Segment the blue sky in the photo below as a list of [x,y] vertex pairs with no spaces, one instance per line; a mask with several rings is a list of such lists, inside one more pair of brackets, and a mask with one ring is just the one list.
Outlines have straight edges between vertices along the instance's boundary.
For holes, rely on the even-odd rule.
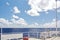
[[[60,1],[58,0],[59,1],[51,0],[53,1],[49,0],[50,1],[46,0],[44,1],[40,0],[42,1],[38,0],[40,1],[39,3],[37,0],[33,1],[35,0],[17,0],[19,1],[15,0],[0,0],[0,26],[3,27],[5,26],[6,27],[15,27],[16,25],[16,28],[18,23],[18,27],[19,26],[23,27],[20,25],[24,25],[26,27],[32,27],[32,26],[36,27],[34,26],[39,27],[37,26],[41,27],[41,24],[43,28],[43,24],[45,28],[45,24],[48,28],[48,24],[50,28],[50,24],[51,25],[55,26],[56,18],[56,3],[55,5],[56,1],[58,6],[57,7],[58,12],[57,13],[58,19],[57,17],[58,21],[58,26],[60,22],[60,16],[59,18],[60,14],[60,11],[59,13],[60,9],[60,4],[59,6]],[[10,25],[12,26],[7,26]],[[48,2],[49,2],[49,3],[48,4]],[[51,3],[50,4],[50,2],[51,2]],[[52,3],[54,4],[51,4]],[[4,26],[2,26],[2,25],[3,25]],[[14,25],[15,26],[13,26],[13,25]],[[59,25],[59,27],[60,27],[60,26]]]

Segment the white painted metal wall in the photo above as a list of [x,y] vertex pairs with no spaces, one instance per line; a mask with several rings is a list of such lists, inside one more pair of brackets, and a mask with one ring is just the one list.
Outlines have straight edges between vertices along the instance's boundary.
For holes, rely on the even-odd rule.
[[18,33],[20,34],[5,34],[1,35],[1,40],[5,40],[12,39],[23,38],[23,33]]

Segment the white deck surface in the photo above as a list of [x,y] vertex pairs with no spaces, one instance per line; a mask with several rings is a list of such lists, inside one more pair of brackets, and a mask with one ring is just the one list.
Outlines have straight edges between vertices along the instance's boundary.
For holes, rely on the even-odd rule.
[[[60,40],[60,37],[53,37],[51,38],[46,38],[45,40]],[[29,40],[43,40],[45,39],[39,39],[33,38],[29,38]]]

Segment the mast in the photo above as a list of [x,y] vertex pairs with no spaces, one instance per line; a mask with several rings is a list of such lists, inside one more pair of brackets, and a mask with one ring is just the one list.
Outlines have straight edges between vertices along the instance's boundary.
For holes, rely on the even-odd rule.
[[56,37],[57,35],[57,0],[56,1]]

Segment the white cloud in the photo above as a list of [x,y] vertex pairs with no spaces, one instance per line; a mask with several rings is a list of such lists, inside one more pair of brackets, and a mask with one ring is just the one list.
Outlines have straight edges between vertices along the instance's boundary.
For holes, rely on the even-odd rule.
[[[31,9],[27,11],[27,15],[28,14],[32,16],[39,16],[41,14],[38,12],[44,11],[45,11],[45,12],[49,10],[56,9],[56,0],[29,0],[28,3],[31,7]],[[59,8],[60,7],[59,3],[60,5],[60,1],[57,1],[57,6],[58,4],[57,8]]]
[[39,14],[36,10],[32,9],[33,10],[30,10],[26,13],[32,16],[39,16]]
[[33,24],[36,25],[40,25],[37,23]]
[[12,22],[16,24],[27,25],[26,21],[22,18],[17,19],[19,20],[12,19]]
[[43,24],[43,27],[50,28],[54,28],[55,27],[56,29],[56,24],[59,29],[60,27],[60,20],[57,21],[57,25],[55,19],[51,22]]
[[[11,21],[6,20],[8,19],[0,18],[0,27],[5,28],[9,28],[7,27],[12,28],[55,28],[56,26],[56,22],[54,18],[51,22],[50,22],[42,24],[38,24],[37,22],[32,24],[28,24],[23,18],[19,18],[18,20],[14,19],[9,20]],[[60,20],[58,20],[57,23],[57,27],[60,28]]]
[[0,18],[0,23],[6,24],[7,24],[7,25],[12,23],[7,20],[3,18]]
[[46,11],[46,14],[50,13]]
[[7,20],[3,18],[0,18],[0,27],[7,27],[11,24],[13,23],[11,22],[10,22]]
[[[47,23],[41,24],[36,23],[28,25],[28,28],[56,28],[56,19],[51,20],[53,21]],[[57,23],[57,27],[60,28],[60,20],[58,20]]]
[[39,28],[40,27],[40,23],[39,25],[36,21],[36,23],[30,24],[29,23],[28,28]]
[[53,19],[53,21],[56,21],[56,19]]
[[43,24],[43,27],[49,28],[53,28],[56,27],[56,22],[49,22],[51,23],[47,23]]
[[60,1],[57,1],[57,8],[59,8],[60,6]]
[[57,12],[60,13],[60,9],[57,9]]
[[11,4],[9,2],[5,2],[7,3],[5,4],[9,6]]
[[60,29],[60,20],[58,21],[57,22],[57,27],[59,27]]
[[26,21],[22,18],[21,18],[16,22],[19,24],[27,25]]
[[60,13],[60,10],[57,10],[58,13]]
[[17,6],[14,6],[13,11],[15,13],[20,13],[20,11]]
[[13,15],[13,18],[18,19],[19,19],[19,17],[15,15]]
[[0,19],[0,27],[5,28],[20,28],[25,26],[28,25],[26,21],[22,18],[18,19],[19,20],[13,19],[12,18],[9,22],[7,19],[1,18]]

